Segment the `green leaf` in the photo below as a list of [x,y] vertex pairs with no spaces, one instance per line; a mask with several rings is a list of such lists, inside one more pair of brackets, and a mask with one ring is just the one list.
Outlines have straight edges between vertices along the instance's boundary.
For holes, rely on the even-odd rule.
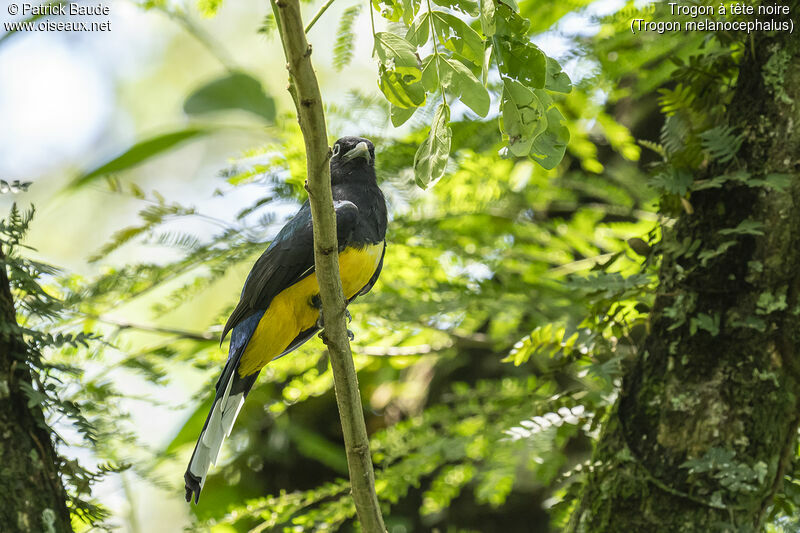
[[123,171],[131,168],[167,151],[180,144],[191,139],[209,134],[212,130],[201,128],[190,128],[154,137],[140,142],[131,147],[122,154],[76,178],[71,184],[71,188],[81,187],[89,183],[98,177],[108,174]]
[[419,81],[419,77],[415,77],[411,75],[404,75],[399,72],[386,70],[382,66],[379,81],[379,87],[389,102],[395,106],[406,109],[419,107],[426,101],[424,85]]
[[474,0],[432,0],[435,4],[446,8],[458,10],[473,17],[478,17],[480,10],[478,2]]
[[419,8],[420,3],[419,0],[373,0],[372,3],[375,9],[379,11],[383,17],[393,22],[399,22],[401,19],[406,25],[410,24]]
[[380,30],[375,36],[375,52],[380,60],[385,64],[393,62],[396,68],[417,68],[416,47],[398,35]]
[[530,154],[534,140],[547,129],[547,120],[545,116],[545,108],[533,91],[516,81],[504,78],[504,87],[501,105],[502,118],[501,129],[508,137],[509,150],[516,156],[523,157]]
[[533,90],[546,109],[547,129],[534,141],[531,153],[532,158],[545,169],[550,170],[560,163],[563,158],[570,136],[569,130],[563,123],[566,119],[555,105],[545,91],[539,90]]
[[440,54],[431,54],[422,60],[422,84],[427,91],[432,92],[436,91],[440,84],[449,92],[460,98],[462,102],[480,116],[487,116],[490,104],[490,99],[488,91],[472,72],[460,61],[446,58]]
[[186,98],[183,107],[185,113],[192,115],[235,109],[243,110],[259,116],[269,122],[273,121],[275,117],[275,105],[273,99],[266,95],[260,82],[248,74],[242,73],[232,73],[208,83],[197,89]]
[[405,39],[409,42],[418,47],[424,46],[428,42],[430,34],[429,12],[425,12],[420,15],[411,25],[408,30]]
[[497,51],[501,58],[500,68],[502,73],[516,79],[528,87],[541,89],[545,87],[547,68],[546,56],[537,46],[527,41],[511,37],[501,37],[497,39],[498,45]]
[[433,182],[441,178],[444,174],[451,144],[452,133],[448,125],[450,114],[449,107],[444,103],[439,105],[434,116],[433,122],[428,136],[416,152],[414,160],[414,168],[416,181],[419,186],[424,189]]
[[496,9],[494,0],[481,0],[480,5],[480,19],[482,32],[487,38],[492,36],[496,33],[495,13]]
[[571,92],[572,88],[571,82],[567,74],[563,72],[561,67],[557,60],[547,56],[546,61],[546,77],[545,88],[551,91],[562,93],[567,93]]
[[433,17],[434,27],[445,47],[459,54],[478,66],[482,64],[484,53],[484,44],[482,39],[478,33],[462,20],[448,13],[438,11],[434,11],[430,14]]
[[713,336],[718,336],[720,329],[720,316],[716,312],[713,316],[703,313],[699,313],[697,316],[692,318],[690,322],[690,334],[693,335],[699,330],[704,330],[709,332]]
[[459,61],[445,58],[440,55],[438,59],[440,83],[446,89],[459,97],[461,101],[481,117],[487,116],[490,104],[490,98],[487,90],[471,71]]
[[394,105],[390,105],[390,111],[391,121],[394,127],[398,127],[405,123],[408,119],[409,120],[416,110],[416,107],[406,108],[401,108]]
[[706,151],[711,159],[724,163],[728,162],[733,159],[738,152],[745,136],[735,134],[733,128],[725,126],[717,126],[706,131],[700,134],[702,148]]
[[438,57],[434,54],[431,54],[422,60],[422,70],[421,81],[426,90],[430,92],[435,92],[439,87],[439,83],[438,62],[434,60]]
[[402,108],[417,107],[425,103],[425,91],[423,84],[419,82],[422,76],[416,54],[416,47],[408,41],[397,35],[386,32],[380,32],[375,35],[375,50],[381,62],[380,71],[379,87],[389,102],[394,105]]
[[788,305],[786,299],[786,292],[785,289],[775,294],[769,291],[760,294],[757,303],[757,308],[756,313],[762,315],[767,315],[777,311],[781,311],[787,309]]
[[734,228],[730,228],[719,230],[718,233],[722,235],[729,235],[733,234],[746,235],[752,235],[757,236],[764,235],[764,225],[762,222],[753,220],[746,219],[739,224]]
[[375,51],[383,64],[388,68],[399,71],[412,70],[419,70],[418,61],[416,55],[416,47],[408,41],[397,35],[387,32],[379,32],[375,34]]
[[526,19],[520,16],[516,11],[516,7],[510,7],[508,1],[496,1],[494,14],[495,32],[498,36],[512,37],[518,39],[522,36],[526,35],[530,26],[530,22]]
[[353,28],[355,22],[361,10],[361,5],[357,4],[346,9],[342,14],[336,34],[336,39],[333,51],[333,64],[337,71],[341,71],[343,67],[350,63],[353,55],[354,40],[355,34]]

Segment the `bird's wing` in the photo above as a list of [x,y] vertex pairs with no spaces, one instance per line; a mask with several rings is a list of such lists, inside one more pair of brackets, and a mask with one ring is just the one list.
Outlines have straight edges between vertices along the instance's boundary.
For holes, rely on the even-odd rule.
[[[246,280],[239,303],[226,323],[221,339],[225,337],[230,330],[250,315],[266,309],[274,298],[283,290],[311,274],[314,270],[313,239],[313,229],[309,205],[307,201],[298,212],[281,230],[268,248],[256,262]],[[340,250],[348,243],[358,215],[358,208],[350,201],[335,201],[334,205],[337,221],[337,234]]]
[[[314,272],[313,243],[313,234],[310,209],[307,202],[300,210],[281,230],[269,247],[256,262],[247,279],[239,303],[226,324],[222,339],[232,330],[228,359],[217,383],[215,398],[197,443],[185,475],[187,502],[193,498],[197,501],[211,463],[215,463],[224,440],[229,434],[240,409],[259,372],[242,377],[236,371],[250,339],[257,328],[260,320],[266,309],[279,293]],[[350,201],[336,201],[334,205],[337,221],[337,233],[340,250],[349,242],[358,214],[358,208]],[[297,339],[286,351],[293,349],[303,343]],[[313,335],[313,331],[302,339],[303,342]]]

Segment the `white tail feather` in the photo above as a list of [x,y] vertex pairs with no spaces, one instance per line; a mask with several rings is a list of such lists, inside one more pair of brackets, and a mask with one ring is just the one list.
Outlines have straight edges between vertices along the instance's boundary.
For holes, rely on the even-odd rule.
[[244,402],[244,392],[230,396],[233,375],[229,379],[222,397],[216,400],[213,406],[209,420],[198,441],[194,457],[188,469],[192,474],[200,479],[201,489],[204,484],[207,473],[211,464],[216,464],[225,438],[229,436],[235,421]]

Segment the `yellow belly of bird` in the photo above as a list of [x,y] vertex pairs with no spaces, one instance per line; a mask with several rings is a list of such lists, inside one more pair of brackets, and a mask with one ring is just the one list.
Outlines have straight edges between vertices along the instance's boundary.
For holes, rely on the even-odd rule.
[[[319,288],[316,273],[312,274],[282,291],[274,298],[262,317],[246,348],[239,365],[238,374],[243,377],[259,370],[286,349],[298,334],[314,326],[319,317],[319,312],[311,303],[313,297],[319,293]],[[361,249],[347,248],[339,254],[339,266],[344,295],[348,299],[356,295],[369,281],[375,272],[383,253],[384,243],[369,245]]]

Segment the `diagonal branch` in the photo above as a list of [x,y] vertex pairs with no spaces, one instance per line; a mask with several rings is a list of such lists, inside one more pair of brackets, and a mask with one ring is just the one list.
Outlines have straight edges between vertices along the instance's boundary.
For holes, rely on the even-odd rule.
[[330,152],[320,91],[310,58],[312,50],[306,39],[298,0],[272,0],[290,75],[290,89],[297,109],[298,119],[305,142],[307,162],[307,183],[313,223],[315,266],[325,322],[323,338],[329,350],[334,379],[334,384],[345,444],[354,503],[363,531],[370,533],[384,533],[385,529],[375,490],[374,476],[358,383],[345,323],[345,301],[339,274],[337,234],[331,187],[329,162]]

